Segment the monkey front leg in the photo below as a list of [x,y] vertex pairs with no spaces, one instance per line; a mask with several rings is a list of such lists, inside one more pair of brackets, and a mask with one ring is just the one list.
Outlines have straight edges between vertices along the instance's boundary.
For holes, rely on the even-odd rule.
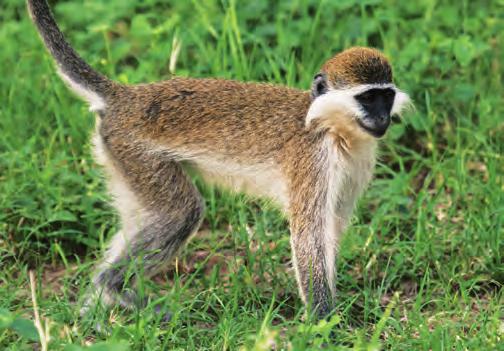
[[333,300],[334,282],[331,276],[334,272],[334,267],[329,267],[327,261],[332,261],[326,259],[327,249],[324,243],[324,233],[321,231],[303,232],[293,232],[291,238],[291,244],[295,271],[299,286],[301,296],[310,311],[314,311],[317,317],[322,318],[328,315],[331,311],[333,307]]
[[291,204],[291,217],[290,221],[291,233],[291,244],[294,266],[301,296],[311,313],[312,310],[319,319],[328,315],[334,307],[333,302],[335,287],[335,263],[337,239],[339,235],[336,218],[329,203],[326,187],[319,187],[316,193],[297,192]]

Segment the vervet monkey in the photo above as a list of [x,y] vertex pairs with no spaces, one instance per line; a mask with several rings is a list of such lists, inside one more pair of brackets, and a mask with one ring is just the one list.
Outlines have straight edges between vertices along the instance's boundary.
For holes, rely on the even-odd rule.
[[147,276],[156,273],[198,229],[204,215],[204,201],[184,169],[182,163],[192,165],[204,178],[230,188],[269,198],[278,203],[290,221],[292,256],[301,297],[307,303],[311,301],[317,316],[324,317],[332,310],[335,291],[335,260],[338,242],[346,227],[357,199],[371,179],[376,157],[377,139],[385,134],[393,114],[399,114],[410,99],[392,83],[392,70],[386,58],[376,49],[356,47],[344,51],[329,59],[315,76],[310,92],[271,84],[247,83],[221,79],[174,78],[154,84],[125,85],[114,82],[91,68],[72,48],[58,28],[45,0],[28,0],[29,11],[46,46],[56,61],[59,74],[72,90],[89,102],[91,110],[98,115],[94,141],[96,160],[104,167],[114,204],[121,218],[122,228],[112,239],[110,247],[93,280],[104,304],[118,303],[125,307],[135,306],[137,299],[135,293],[125,288],[134,286],[134,277],[126,282],[127,266],[131,262],[140,258]]

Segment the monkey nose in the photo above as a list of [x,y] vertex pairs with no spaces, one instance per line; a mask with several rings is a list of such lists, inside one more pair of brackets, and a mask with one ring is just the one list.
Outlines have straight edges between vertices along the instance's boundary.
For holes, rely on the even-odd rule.
[[375,116],[367,116],[361,119],[357,120],[359,125],[367,132],[373,136],[378,138],[383,136],[386,132],[390,124],[391,119],[390,114],[386,113],[381,113]]
[[380,114],[376,119],[376,123],[378,128],[383,128],[386,130],[390,124],[391,119],[390,114]]
[[391,118],[389,114],[381,114],[376,117],[374,129],[379,138],[380,137],[384,135],[390,124]]

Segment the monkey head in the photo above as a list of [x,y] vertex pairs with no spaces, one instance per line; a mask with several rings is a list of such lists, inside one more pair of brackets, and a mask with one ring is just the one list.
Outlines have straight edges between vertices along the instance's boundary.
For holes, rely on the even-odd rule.
[[378,138],[384,135],[391,122],[391,115],[399,114],[409,102],[409,96],[395,87],[392,81],[392,69],[386,58],[378,50],[361,47],[354,47],[337,54],[325,63],[318,74],[314,78],[311,91],[312,102],[305,122],[309,124],[316,120],[320,125],[337,130],[342,128],[346,130],[352,129],[363,134]]

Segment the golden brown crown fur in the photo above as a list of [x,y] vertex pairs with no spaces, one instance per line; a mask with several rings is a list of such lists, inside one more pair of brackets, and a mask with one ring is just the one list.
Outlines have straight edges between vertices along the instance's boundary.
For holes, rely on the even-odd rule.
[[329,59],[322,67],[321,72],[327,74],[329,80],[336,88],[344,86],[353,86],[361,84],[386,84],[392,82],[392,70],[390,65],[384,55],[379,51],[375,49],[363,47],[353,47],[342,52]]

